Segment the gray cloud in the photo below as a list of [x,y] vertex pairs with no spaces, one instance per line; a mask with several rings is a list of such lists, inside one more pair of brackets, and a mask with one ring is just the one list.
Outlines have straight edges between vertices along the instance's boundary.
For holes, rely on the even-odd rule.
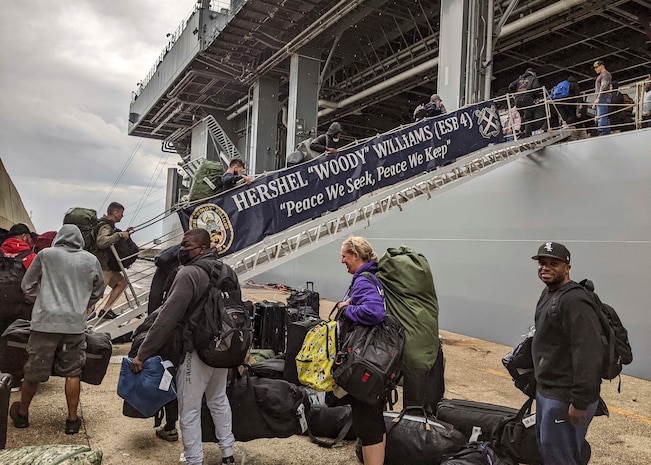
[[[127,206],[124,225],[141,223],[161,213],[164,208],[164,190],[167,167],[175,166],[179,159],[161,152],[159,141],[132,138],[126,135],[128,109],[132,91],[149,70],[168,40],[164,35],[174,30],[193,8],[195,0],[118,0],[103,2],[77,0],[68,2],[31,1],[28,9],[23,2],[5,2],[0,10],[0,67],[0,155],[39,231],[58,229],[64,212],[71,206],[84,206],[99,209],[128,161],[129,166],[110,198]],[[150,239],[161,233],[159,225],[141,233],[141,239]],[[144,205],[137,217],[133,217],[138,205]]]

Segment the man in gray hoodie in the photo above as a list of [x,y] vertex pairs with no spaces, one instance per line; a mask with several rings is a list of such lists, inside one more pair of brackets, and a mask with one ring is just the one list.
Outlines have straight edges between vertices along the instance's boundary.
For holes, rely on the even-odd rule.
[[99,261],[94,255],[83,250],[84,241],[80,229],[74,225],[63,225],[53,242],[53,246],[43,250],[38,254],[25,274],[22,283],[22,288],[26,295],[36,298],[32,313],[29,339],[27,348],[29,356],[24,368],[24,379],[21,391],[21,401],[12,403],[9,414],[16,428],[25,428],[29,426],[28,415],[29,406],[38,388],[38,384],[47,380],[52,371],[66,378],[65,389],[68,411],[65,427],[65,434],[77,434],[82,423],[77,414],[80,392],[80,375],[86,359],[85,324],[85,311],[102,297],[104,289],[103,272]]

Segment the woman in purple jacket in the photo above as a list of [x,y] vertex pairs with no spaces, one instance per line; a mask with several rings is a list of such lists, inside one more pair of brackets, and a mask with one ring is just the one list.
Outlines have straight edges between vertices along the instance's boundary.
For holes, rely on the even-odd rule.
[[[382,322],[385,316],[383,289],[381,284],[375,275],[378,269],[378,257],[366,239],[359,237],[350,237],[343,242],[341,250],[342,262],[346,266],[348,273],[353,275],[352,282],[343,300],[337,304],[337,308],[343,311],[344,323],[342,329],[349,326],[346,322],[370,326],[376,325]],[[354,431],[361,440],[364,465],[382,465],[384,461],[386,438],[386,433],[383,415],[383,402],[376,404],[369,404],[357,400],[351,397],[351,403]]]

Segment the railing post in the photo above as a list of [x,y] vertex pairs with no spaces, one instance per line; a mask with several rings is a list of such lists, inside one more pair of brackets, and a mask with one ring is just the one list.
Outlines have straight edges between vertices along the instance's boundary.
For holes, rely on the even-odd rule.
[[[134,299],[136,306],[140,305],[135,291],[123,265],[122,260],[115,249],[114,245],[111,245],[110,248],[121,270],[121,273],[126,281]],[[127,302],[129,302],[128,295],[127,297],[125,291],[125,297],[127,298]]]

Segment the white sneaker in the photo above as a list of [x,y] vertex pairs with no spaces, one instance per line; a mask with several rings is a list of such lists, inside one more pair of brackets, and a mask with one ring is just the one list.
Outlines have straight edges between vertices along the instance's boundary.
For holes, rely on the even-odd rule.
[[181,452],[179,459],[179,462],[181,462],[185,463],[186,461],[186,459],[184,455],[184,452]]

